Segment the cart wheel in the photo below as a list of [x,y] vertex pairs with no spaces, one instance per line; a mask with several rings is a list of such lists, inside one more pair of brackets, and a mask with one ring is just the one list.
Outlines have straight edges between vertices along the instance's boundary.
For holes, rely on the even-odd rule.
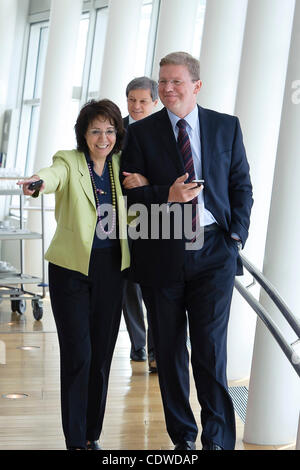
[[11,303],[11,308],[13,312],[17,312],[21,314],[25,313],[26,309],[26,301],[23,299],[19,299],[21,300],[12,300]]
[[37,301],[33,300],[32,303],[33,315],[36,321],[41,320],[41,319],[43,315],[43,309],[42,302],[38,300]]

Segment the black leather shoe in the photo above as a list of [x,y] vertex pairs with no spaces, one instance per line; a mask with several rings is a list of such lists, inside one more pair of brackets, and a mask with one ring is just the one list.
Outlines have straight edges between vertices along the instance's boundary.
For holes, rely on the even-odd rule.
[[149,354],[148,357],[149,372],[155,373],[156,371],[157,373],[157,366],[155,356],[153,354]]
[[98,441],[87,441],[86,445],[86,449],[89,450],[102,450],[100,446]]
[[205,445],[203,446],[203,450],[223,450],[223,448],[218,445],[214,443],[210,443],[212,444]]
[[189,441],[185,441],[175,444],[174,450],[195,450],[196,448],[195,442]]
[[146,361],[147,357],[146,353],[145,348],[141,348],[138,350],[134,351],[132,347],[131,349],[130,358],[132,361],[141,362]]

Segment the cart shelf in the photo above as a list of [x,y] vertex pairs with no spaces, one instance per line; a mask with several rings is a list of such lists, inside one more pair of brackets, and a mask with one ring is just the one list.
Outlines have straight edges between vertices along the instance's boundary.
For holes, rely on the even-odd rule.
[[[23,220],[23,214],[24,208],[23,201],[24,197],[21,189],[0,189],[0,196],[8,196],[19,195],[19,226],[11,228],[4,227],[0,229],[0,240],[19,240],[20,246],[20,270],[14,270],[0,271],[0,299],[8,298],[11,302],[11,307],[12,311],[16,311],[22,315],[26,309],[26,301],[31,299],[33,315],[36,320],[40,320],[43,315],[43,309],[42,300],[46,294],[45,272],[44,249],[44,198],[42,194],[40,198],[41,203],[40,207],[41,215],[41,233],[34,232],[24,229]],[[41,251],[42,277],[33,276],[24,272],[23,268],[24,264],[23,253],[23,241],[30,240],[41,240]],[[26,284],[31,285],[36,284],[42,291],[40,294],[29,292],[23,289]],[[18,178],[6,178],[9,179],[20,179]]]

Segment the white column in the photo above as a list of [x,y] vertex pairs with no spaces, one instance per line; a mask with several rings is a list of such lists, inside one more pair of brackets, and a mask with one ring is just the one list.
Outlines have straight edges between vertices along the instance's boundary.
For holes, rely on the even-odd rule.
[[272,186],[276,152],[277,146],[289,50],[295,0],[251,0],[248,4],[247,16],[235,112],[240,119],[244,136],[244,140],[251,171],[251,176],[254,192],[254,205],[252,210],[250,231],[245,253],[258,268],[262,267]]
[[[251,0],[248,4],[235,110],[234,114],[239,117],[244,137],[244,141],[249,162],[254,195],[254,205],[252,210],[249,236],[244,251],[245,256],[260,269],[262,268],[275,160],[277,146],[284,89],[295,1],[291,0],[284,2],[280,0]],[[234,290],[228,334],[228,378],[232,380],[249,377],[252,355],[256,321],[256,315],[241,296]],[[254,296],[259,296],[259,289],[257,285],[250,291]],[[245,275],[241,280],[245,286],[250,282],[249,276]],[[222,71],[218,76],[222,88]],[[224,37],[225,48],[228,42]]]
[[[300,77],[300,63],[299,59],[300,41],[300,2],[296,1],[296,6],[286,82],[276,162],[264,261],[264,273],[277,289],[300,322],[299,275],[300,252],[299,186],[300,164],[299,152],[300,104],[293,100],[293,82]],[[278,445],[292,442],[296,440],[300,401],[300,389],[298,376],[264,326],[259,322],[257,326],[249,392],[248,406],[244,437],[245,442],[257,444]],[[295,340],[295,335],[281,318],[273,304],[262,294],[259,299],[291,342]],[[277,56],[277,49],[273,54]]]
[[233,114],[234,110],[238,81],[243,39],[248,0],[208,0],[206,4],[200,59],[202,87],[201,91],[198,95],[198,101],[200,105],[217,111]]
[[[68,121],[68,110],[72,95],[72,82],[73,66],[76,48],[75,48],[81,16],[82,0],[52,0],[51,6],[49,32],[47,52],[41,98],[39,125],[36,148],[34,170],[35,172],[42,168],[51,165],[52,157],[55,152],[64,147],[65,126]],[[40,246],[37,242],[30,241],[25,243],[25,268],[28,273],[34,275],[41,275]],[[52,212],[47,212],[45,220],[45,244],[46,250],[55,230],[55,220]],[[31,230],[40,230],[40,214],[36,212],[29,212],[28,225]],[[50,196],[45,196],[47,204],[51,204],[54,198]],[[37,204],[32,199],[31,204]]]
[[161,0],[156,45],[154,57],[152,77],[156,80],[158,79],[159,65],[160,59],[169,53],[177,51],[184,51],[190,53],[192,48],[194,33],[194,28],[198,2],[197,0]]
[[[203,85],[198,96],[198,104],[204,107],[229,114],[234,114],[239,74],[248,0],[209,0],[206,5],[200,58],[201,78]],[[249,376],[253,343],[249,337],[249,332],[254,331],[255,323],[255,317],[238,293],[234,290],[228,333],[228,358],[227,375],[229,380],[238,380]]]
[[296,450],[300,450],[300,412],[299,414],[298,428],[297,435],[296,444],[295,448]]
[[125,116],[127,112],[127,104],[125,90],[129,81],[136,77],[132,76],[135,58],[135,50],[137,46],[137,41],[141,11],[142,4],[142,0],[128,0],[124,1],[114,0],[110,0],[108,21],[101,77],[100,90],[100,98],[107,98],[113,101],[119,106],[122,113]]
[[17,9],[17,0],[0,0],[0,145],[1,143],[2,136],[3,114],[6,106],[11,67],[13,56],[13,48],[14,44]]
[[[4,112],[7,107],[9,84],[13,54],[17,11],[17,0],[0,0],[0,151],[6,154],[6,158],[7,160],[8,147],[2,140],[3,127],[4,123]],[[0,220],[2,220],[5,214],[6,202],[6,198],[2,196],[0,199]],[[11,168],[13,166],[6,160],[6,166]],[[5,242],[1,242],[0,246],[5,245]]]
[[72,85],[73,67],[76,49],[76,43],[81,14],[82,0],[52,0],[51,7],[48,44],[40,109],[39,127],[37,139],[35,163],[35,171],[50,164],[52,155],[62,146],[65,129],[65,123],[68,122],[67,116],[72,93]]

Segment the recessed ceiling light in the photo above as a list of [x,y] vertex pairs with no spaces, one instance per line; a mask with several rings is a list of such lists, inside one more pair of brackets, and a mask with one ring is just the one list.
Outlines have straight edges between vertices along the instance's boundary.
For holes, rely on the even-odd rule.
[[31,350],[38,349],[41,347],[37,346],[21,346],[17,347],[17,349],[26,350]]
[[28,396],[27,394],[13,393],[9,394],[2,395],[2,398],[11,399],[20,399],[27,398]]

